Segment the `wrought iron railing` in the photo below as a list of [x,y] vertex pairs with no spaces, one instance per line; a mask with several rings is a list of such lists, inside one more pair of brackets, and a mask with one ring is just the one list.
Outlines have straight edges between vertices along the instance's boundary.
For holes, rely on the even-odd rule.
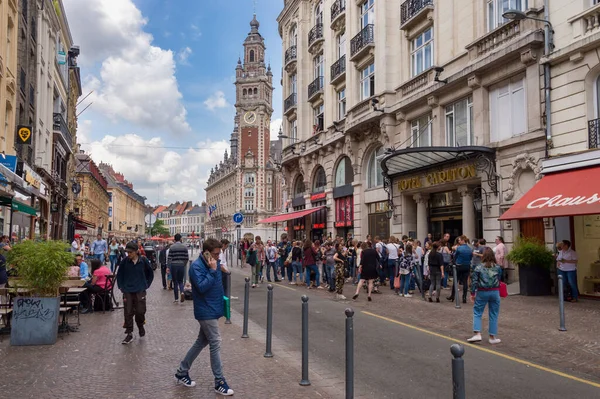
[[341,14],[346,10],[346,0],[335,0],[331,7],[331,21],[333,21]]
[[401,6],[401,24],[403,24],[414,16],[420,11],[424,8],[429,5],[433,5],[433,0],[406,0]]
[[359,52],[368,45],[374,43],[374,24],[369,24],[358,33],[351,41],[351,55],[353,56]]
[[600,119],[596,119],[588,121],[588,144],[590,149],[596,148],[600,148]]
[[318,77],[314,80],[314,81],[309,84],[308,89],[308,95],[309,99],[311,98],[317,93],[323,89],[323,77],[322,76]]
[[292,45],[286,50],[285,55],[285,64],[287,65],[288,63],[297,59],[297,47],[296,45]]
[[309,32],[308,37],[308,45],[310,46],[316,41],[323,38],[323,24],[319,23],[314,26]]
[[296,93],[292,93],[291,95],[284,100],[284,112],[286,112],[297,104],[297,97]]
[[53,113],[53,130],[58,131],[62,134],[64,139],[69,146],[69,149],[73,145],[72,138],[71,134],[65,121],[61,113]]
[[341,75],[346,72],[346,55],[344,55],[338,59],[331,67],[331,78],[332,82],[334,80]]

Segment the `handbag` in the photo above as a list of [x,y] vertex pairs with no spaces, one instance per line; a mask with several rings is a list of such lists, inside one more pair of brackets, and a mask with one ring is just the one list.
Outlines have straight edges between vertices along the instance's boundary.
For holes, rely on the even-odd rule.
[[508,297],[508,293],[507,286],[504,282],[500,282],[500,297],[503,298],[504,298]]
[[399,275],[394,278],[394,288],[396,289],[400,289],[401,285],[401,278]]

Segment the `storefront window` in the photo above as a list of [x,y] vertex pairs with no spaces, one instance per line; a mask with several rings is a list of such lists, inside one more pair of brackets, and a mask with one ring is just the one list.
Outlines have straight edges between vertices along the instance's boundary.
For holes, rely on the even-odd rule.
[[343,186],[347,184],[351,184],[353,181],[353,172],[351,162],[348,157],[344,157],[339,163],[336,170],[335,181],[335,187]]
[[369,160],[367,168],[367,184],[368,188],[378,187],[383,185],[383,172],[381,166],[381,164],[377,158],[378,157],[383,154],[383,147],[379,147],[376,151],[373,151]]

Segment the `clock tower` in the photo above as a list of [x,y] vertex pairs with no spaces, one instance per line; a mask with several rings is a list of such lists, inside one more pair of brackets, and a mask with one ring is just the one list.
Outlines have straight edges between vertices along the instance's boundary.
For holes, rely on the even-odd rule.
[[273,89],[271,68],[265,64],[265,42],[259,31],[259,24],[255,14],[250,24],[251,29],[244,42],[244,52],[243,59],[238,59],[235,84],[236,88],[236,128],[232,137],[232,152],[235,151],[235,155],[240,172],[239,181],[240,192],[238,205],[241,210],[247,213],[254,211],[260,213],[267,210],[267,171],[270,155],[270,124],[273,111],[272,106],[272,95]]

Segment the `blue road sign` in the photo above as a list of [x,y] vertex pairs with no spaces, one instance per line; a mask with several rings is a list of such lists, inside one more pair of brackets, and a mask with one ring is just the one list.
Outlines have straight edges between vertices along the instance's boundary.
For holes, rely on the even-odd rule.
[[242,223],[244,219],[244,215],[243,214],[238,212],[233,215],[233,222],[237,224],[241,224]]

